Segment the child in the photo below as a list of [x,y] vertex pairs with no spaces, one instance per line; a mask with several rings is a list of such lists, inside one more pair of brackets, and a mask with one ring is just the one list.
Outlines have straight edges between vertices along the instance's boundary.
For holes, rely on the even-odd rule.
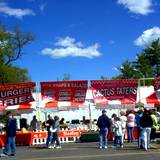
[[115,136],[114,143],[115,148],[117,145],[118,144],[120,144],[120,147],[123,148],[122,137],[123,133],[122,132],[122,123],[119,117],[116,117],[115,120],[115,122],[113,126],[114,128],[114,138]]

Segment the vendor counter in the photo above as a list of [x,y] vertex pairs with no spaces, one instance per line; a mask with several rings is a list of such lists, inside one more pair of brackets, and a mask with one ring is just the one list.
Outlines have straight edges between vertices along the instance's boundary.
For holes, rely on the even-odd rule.
[[[24,132],[17,132],[16,135],[16,144],[19,145],[29,145],[44,144],[46,143],[47,135],[47,131],[37,132],[31,132],[28,131]],[[61,142],[61,143],[74,142],[78,140],[82,132],[88,132],[88,130],[61,130],[59,134],[59,135]],[[0,146],[3,147],[5,146],[6,136],[5,134],[0,134]]]
[[[31,145],[32,144],[33,136],[34,135],[33,132],[17,132],[16,135],[16,144],[23,145]],[[6,136],[5,134],[0,134],[0,146],[3,147],[5,146]]]
[[[67,130],[61,130],[59,134],[60,139],[61,143],[65,143],[81,141],[92,141],[98,140],[98,132],[86,130],[71,130],[65,129]],[[16,135],[16,144],[19,145],[33,145],[46,144],[47,133],[46,131],[38,132],[31,132],[27,131],[25,132],[17,132]],[[0,146],[3,147],[5,146],[6,136],[5,134],[0,134]],[[112,134],[110,131],[108,135],[108,140],[111,141],[112,141]],[[137,130],[135,127],[134,132],[134,136],[136,140],[137,138]],[[126,139],[127,139],[127,134],[125,135]]]

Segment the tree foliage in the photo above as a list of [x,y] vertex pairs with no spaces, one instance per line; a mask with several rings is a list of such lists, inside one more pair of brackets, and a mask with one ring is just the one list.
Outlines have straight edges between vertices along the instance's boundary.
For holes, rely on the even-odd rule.
[[0,83],[5,83],[20,82],[26,82],[31,81],[31,79],[28,75],[28,73],[27,69],[20,68],[15,66],[10,66],[4,65],[0,67],[1,72],[0,73]]
[[135,61],[131,61],[125,60],[127,61],[123,62],[121,66],[117,67],[117,68],[120,72],[121,73],[117,76],[112,78],[115,79],[133,79],[144,78],[149,78],[160,77],[160,39],[156,39],[158,40],[153,41],[149,47],[144,48],[140,54],[137,54],[136,59]]
[[30,78],[29,78],[27,69],[23,69],[16,66],[13,66],[13,62],[14,62],[20,58],[23,54],[23,50],[22,52],[23,47],[33,40],[33,35],[29,33],[25,33],[20,31],[18,28],[14,28],[12,32],[11,32],[6,29],[6,27],[1,25],[0,28],[0,72],[0,83],[17,82],[21,82],[30,81]]

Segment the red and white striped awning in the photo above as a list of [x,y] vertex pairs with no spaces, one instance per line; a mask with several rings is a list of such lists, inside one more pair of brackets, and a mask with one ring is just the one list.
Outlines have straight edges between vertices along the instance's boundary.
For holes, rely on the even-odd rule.
[[1,111],[4,110],[24,110],[33,109],[32,104],[30,103],[27,104],[15,105],[10,106],[6,106],[0,105],[0,109]]
[[69,106],[67,107],[74,106],[78,106],[82,103],[72,102],[66,102],[62,101],[64,102],[51,101],[45,104],[45,108],[52,108],[63,107],[67,106],[65,107]]
[[110,100],[106,100],[105,98],[104,102],[102,99],[97,102],[96,105],[101,106],[114,105],[124,105],[131,104],[135,104],[135,100],[124,98],[124,99]]
[[142,103],[147,104],[156,104],[160,105],[160,91],[156,91],[158,92],[155,92],[150,95],[144,99],[141,100]]

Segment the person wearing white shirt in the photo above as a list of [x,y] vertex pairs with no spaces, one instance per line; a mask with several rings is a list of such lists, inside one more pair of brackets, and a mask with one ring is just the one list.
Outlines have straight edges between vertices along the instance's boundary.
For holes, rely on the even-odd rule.
[[122,143],[124,143],[124,141],[126,129],[127,117],[124,115],[127,114],[123,111],[121,111],[120,114],[121,115],[120,118],[122,125]]
[[122,135],[123,135],[122,130],[122,123],[119,117],[117,117],[115,118],[115,122],[113,126],[113,127],[115,131],[114,132],[114,138],[115,136],[114,143],[115,148],[116,147],[118,143],[119,145],[120,143],[120,147],[123,148]]
[[135,120],[135,116],[134,111],[130,111],[127,117],[127,124],[128,138],[128,142],[129,142],[133,143],[134,139],[134,134]]

